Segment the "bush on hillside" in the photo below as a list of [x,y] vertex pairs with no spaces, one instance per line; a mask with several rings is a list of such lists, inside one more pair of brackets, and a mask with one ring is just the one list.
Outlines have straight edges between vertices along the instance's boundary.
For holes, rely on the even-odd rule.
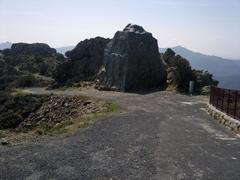
[[32,112],[36,111],[42,104],[44,102],[47,100],[47,96],[33,95],[11,95],[10,92],[5,91],[1,91],[0,94],[0,112],[1,116],[0,117],[0,129],[12,129],[16,127]]

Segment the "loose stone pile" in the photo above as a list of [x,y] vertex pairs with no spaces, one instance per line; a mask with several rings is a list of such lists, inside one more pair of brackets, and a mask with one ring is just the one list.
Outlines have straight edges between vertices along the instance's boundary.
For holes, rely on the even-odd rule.
[[51,96],[48,101],[45,102],[36,112],[32,112],[18,127],[17,129],[20,130],[28,130],[38,126],[42,124],[43,123],[47,123],[49,127],[53,127],[57,124],[67,120],[69,120],[80,117],[83,115],[86,115],[92,113],[97,113],[103,111],[104,105],[103,107],[103,102],[102,102],[95,100],[91,100],[77,96],[60,97],[58,96]]

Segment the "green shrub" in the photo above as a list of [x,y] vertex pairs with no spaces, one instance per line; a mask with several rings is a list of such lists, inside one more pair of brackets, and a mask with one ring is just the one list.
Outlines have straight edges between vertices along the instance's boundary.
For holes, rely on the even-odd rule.
[[10,92],[2,91],[2,92],[0,96],[0,129],[11,129],[15,128],[26,118],[33,112],[37,110],[42,104],[42,103],[46,101],[48,96],[32,95],[25,95],[21,94],[11,95],[11,93]]
[[21,76],[17,83],[17,86],[20,87],[30,87],[35,86],[38,82],[38,80],[32,75],[23,75],[25,76]]

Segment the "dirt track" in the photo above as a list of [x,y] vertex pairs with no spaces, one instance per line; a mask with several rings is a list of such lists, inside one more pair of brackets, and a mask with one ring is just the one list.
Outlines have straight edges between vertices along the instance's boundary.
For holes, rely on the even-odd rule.
[[29,89],[33,93],[49,93],[83,95],[92,96],[117,101],[125,110],[121,113],[102,121],[98,121],[94,126],[85,129],[81,129],[75,134],[69,137],[58,137],[42,140],[36,143],[30,143],[9,147],[0,146],[0,179],[116,179],[164,179],[239,179],[240,175],[240,143],[239,138],[224,127],[220,125],[207,114],[204,109],[206,102],[199,97],[191,97],[165,92],[158,92],[146,94],[128,94],[109,92],[99,92],[94,90],[82,91],[56,92],[58,91],[51,92],[40,89]]

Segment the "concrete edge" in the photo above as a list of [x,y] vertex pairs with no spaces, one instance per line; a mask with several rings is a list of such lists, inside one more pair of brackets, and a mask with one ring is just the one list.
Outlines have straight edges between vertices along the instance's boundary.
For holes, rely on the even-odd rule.
[[217,109],[213,106],[209,104],[208,103],[206,109],[209,114],[221,124],[222,124],[229,128],[234,132],[238,134],[240,134],[240,121],[237,120],[231,117]]

